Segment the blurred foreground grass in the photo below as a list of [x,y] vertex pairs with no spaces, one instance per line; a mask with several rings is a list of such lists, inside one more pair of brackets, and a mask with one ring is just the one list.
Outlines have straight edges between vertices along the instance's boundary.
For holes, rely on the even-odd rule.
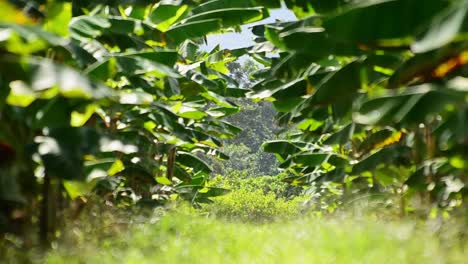
[[[429,219],[414,215],[401,218],[397,212],[378,199],[372,200],[364,199],[329,213],[315,206],[304,211],[303,201],[306,197],[300,196],[290,199],[275,196],[271,191],[263,192],[260,187],[254,188],[227,186],[235,190],[229,194],[216,198],[213,204],[194,209],[188,205],[171,204],[172,208],[145,209],[134,207],[124,209],[93,202],[77,217],[65,216],[68,220],[49,251],[45,252],[32,241],[29,247],[27,242],[14,237],[0,240],[0,263],[64,263],[68,264],[95,263],[175,263],[214,264],[289,263],[422,263],[468,263],[468,252],[466,214],[462,212],[451,217],[436,213]],[[30,232],[33,238],[36,232]]]
[[[229,221],[188,212],[167,214],[159,219],[149,219],[147,223],[134,224],[132,227],[116,236],[101,239],[97,242],[87,237],[82,237],[72,243],[64,243],[48,254],[41,262],[50,263],[204,263],[212,263],[466,263],[467,258],[466,243],[455,242],[449,243],[437,237],[426,224],[419,224],[409,221],[388,221],[372,217],[350,218],[344,215],[336,215],[331,218],[318,218],[305,216],[298,220],[280,221],[263,224],[258,224],[235,221]],[[457,241],[449,238],[455,234],[446,233],[450,241]]]

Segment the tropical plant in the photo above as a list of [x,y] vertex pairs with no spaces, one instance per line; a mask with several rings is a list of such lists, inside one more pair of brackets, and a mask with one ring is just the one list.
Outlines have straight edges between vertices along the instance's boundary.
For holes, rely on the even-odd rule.
[[41,240],[46,243],[55,232],[62,211],[69,201],[93,191],[99,193],[109,202],[118,205],[134,204],[157,205],[169,199],[180,197],[196,204],[208,201],[210,197],[223,194],[225,190],[205,186],[211,168],[196,155],[202,153],[223,158],[228,158],[216,149],[221,145],[220,138],[230,138],[241,130],[221,119],[239,111],[239,107],[226,98],[243,96],[245,92],[233,78],[228,77],[229,70],[225,65],[247,50],[226,52],[218,48],[208,51],[199,50],[200,44],[206,35],[268,17],[268,11],[254,1],[209,1],[163,1],[5,1],[1,1],[0,46],[0,208],[1,231],[13,231],[11,223],[32,222],[35,217],[39,218]]
[[278,112],[278,122],[284,125],[295,124],[297,132],[284,139],[265,143],[264,150],[277,154],[281,167],[294,175],[286,180],[294,185],[316,186],[322,182],[346,196],[358,192],[390,192],[399,196],[402,213],[407,209],[407,197],[419,195],[422,203],[449,209],[461,206],[466,198],[468,128],[467,64],[468,60],[468,3],[463,0],[428,0],[423,3],[407,0],[310,0],[285,0],[286,6],[295,12],[299,20],[261,25],[252,28],[258,42],[254,47],[227,51],[217,47],[208,51],[199,48],[207,34],[223,32],[268,17],[268,8],[281,7],[280,0],[163,0],[79,1],[12,0],[0,2],[0,232],[25,232],[28,226],[39,226],[41,240],[46,244],[56,234],[55,229],[62,224],[62,211],[73,203],[86,203],[86,194],[93,192],[103,197],[107,204],[122,206],[137,204],[155,206],[172,199],[186,199],[196,206],[226,192],[223,188],[208,186],[207,181],[212,168],[199,157],[206,155],[227,159],[226,155],[219,151],[222,141],[239,133],[240,129],[222,119],[240,111],[231,98],[243,98],[247,92],[231,74],[228,64],[246,53],[265,67],[253,74],[255,82],[248,96],[256,100],[270,99]]
[[[277,154],[282,167],[295,175],[289,179],[293,184],[308,185],[315,183],[336,182],[342,184],[344,195],[360,191],[388,191],[399,196],[402,213],[407,209],[406,199],[419,193],[422,204],[439,206],[448,209],[459,206],[466,199],[468,130],[466,126],[468,109],[467,78],[468,31],[467,1],[450,1],[430,0],[423,3],[406,0],[380,1],[318,1],[285,1],[300,19],[293,22],[279,22],[255,27],[253,31],[258,37],[255,57],[267,67],[255,75],[263,80],[253,86],[252,98],[272,100],[282,124],[296,126],[301,132],[290,135],[290,139],[271,141],[264,145],[265,151]],[[277,57],[269,58],[268,53],[277,53]]]

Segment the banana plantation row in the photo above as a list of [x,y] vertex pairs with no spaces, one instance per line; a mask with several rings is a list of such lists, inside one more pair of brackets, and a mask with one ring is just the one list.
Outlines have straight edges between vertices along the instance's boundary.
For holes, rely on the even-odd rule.
[[[224,119],[241,111],[234,98],[271,101],[277,111],[277,123],[293,130],[283,139],[263,143],[264,151],[275,153],[288,183],[307,189],[334,182],[342,192],[343,199],[369,193],[382,193],[396,196],[402,215],[416,204],[421,211],[434,207],[457,213],[466,209],[468,174],[468,2],[462,0],[392,1],[298,0],[251,0],[73,1],[0,1],[0,233],[10,232],[22,234],[38,226],[41,242],[48,243],[62,223],[63,211],[94,192],[109,203],[124,206],[136,205],[159,206],[171,200],[184,199],[197,207],[229,191],[207,185],[212,171],[206,157],[230,158],[219,150],[224,140],[235,137],[241,130]],[[252,47],[227,50],[202,48],[207,35],[240,30],[240,26],[268,18],[269,10],[283,6],[293,11],[298,19],[290,22],[277,22],[252,26],[255,42]],[[252,86],[244,90],[230,72],[228,65],[245,54],[263,66],[252,75]]]

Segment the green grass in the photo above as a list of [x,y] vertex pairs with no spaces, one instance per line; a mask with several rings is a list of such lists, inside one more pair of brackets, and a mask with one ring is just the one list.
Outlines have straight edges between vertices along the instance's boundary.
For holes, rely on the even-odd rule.
[[205,205],[200,211],[187,206],[174,204],[174,209],[160,208],[154,211],[136,208],[120,209],[92,202],[76,219],[70,219],[50,251],[45,254],[38,248],[26,253],[10,239],[9,247],[0,248],[6,263],[100,263],[192,263],[196,264],[241,263],[282,263],[425,263],[466,263],[468,244],[461,240],[461,233],[467,231],[463,219],[444,218],[442,214],[431,220],[423,221],[419,218],[408,217],[401,219],[396,211],[383,205],[381,200],[363,200],[344,206],[330,214],[313,207],[307,212],[300,204],[306,197],[298,196],[293,199],[278,197],[276,193],[259,188],[223,186],[234,189],[230,194],[215,198],[213,204]]
[[467,258],[458,242],[453,245],[443,244],[426,228],[411,222],[389,222],[372,218],[359,219],[336,215],[332,218],[317,218],[305,216],[298,220],[280,221],[265,224],[231,221],[198,215],[193,213],[174,213],[166,215],[154,223],[137,224],[119,235],[103,239],[98,244],[94,241],[89,243],[86,238],[76,243],[64,244],[53,251],[46,257],[45,263],[198,263],[369,263],[464,263]]

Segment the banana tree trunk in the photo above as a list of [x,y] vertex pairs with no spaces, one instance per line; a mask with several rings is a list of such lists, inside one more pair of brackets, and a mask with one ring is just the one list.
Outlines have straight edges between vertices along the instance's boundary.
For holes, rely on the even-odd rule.
[[46,172],[44,176],[42,190],[42,196],[41,209],[39,223],[39,238],[40,242],[43,247],[49,247],[49,236],[50,214],[50,204],[51,180],[50,175]]

